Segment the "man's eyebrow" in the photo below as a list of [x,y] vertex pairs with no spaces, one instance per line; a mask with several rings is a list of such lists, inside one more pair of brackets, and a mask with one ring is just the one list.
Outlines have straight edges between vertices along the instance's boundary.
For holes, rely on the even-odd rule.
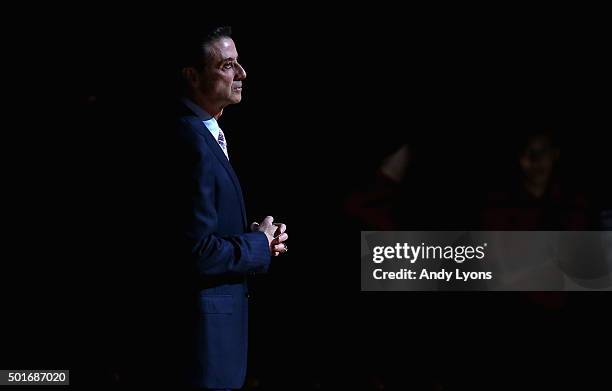
[[230,61],[238,61],[238,57],[234,58],[232,57],[229,57],[222,59],[221,62],[225,62],[229,60]]

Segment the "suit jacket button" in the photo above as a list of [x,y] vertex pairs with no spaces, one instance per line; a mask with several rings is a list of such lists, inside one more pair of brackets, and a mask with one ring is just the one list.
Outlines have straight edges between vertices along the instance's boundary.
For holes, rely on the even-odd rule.
[[251,299],[252,297],[251,293],[246,293],[245,296],[247,299]]

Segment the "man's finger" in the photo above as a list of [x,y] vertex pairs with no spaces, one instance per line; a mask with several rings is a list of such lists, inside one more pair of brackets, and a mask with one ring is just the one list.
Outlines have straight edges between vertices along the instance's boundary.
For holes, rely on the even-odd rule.
[[287,233],[283,233],[274,239],[274,243],[277,244],[279,244],[287,240],[288,239],[288,235]]
[[263,221],[262,224],[262,225],[267,224],[272,225],[274,218],[271,216],[266,216]]
[[259,226],[259,223],[255,222],[253,222],[250,226],[251,231],[256,231]]
[[285,251],[285,245],[281,243],[281,244],[274,245],[273,250],[274,252],[278,252],[281,253]]
[[287,227],[286,226],[284,223],[274,223],[274,225],[278,227],[277,230],[278,233],[281,234],[285,232]]

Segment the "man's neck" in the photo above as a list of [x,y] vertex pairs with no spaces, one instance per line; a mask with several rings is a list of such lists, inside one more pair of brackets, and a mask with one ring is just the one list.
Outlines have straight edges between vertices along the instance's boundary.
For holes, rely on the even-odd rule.
[[524,184],[526,191],[533,197],[537,199],[538,199],[542,198],[546,191],[548,186],[547,187],[547,182],[542,182],[536,183],[528,181],[525,181]]
[[188,97],[197,105],[217,120],[219,119],[223,112],[223,107],[217,107],[208,103],[201,95],[192,95]]

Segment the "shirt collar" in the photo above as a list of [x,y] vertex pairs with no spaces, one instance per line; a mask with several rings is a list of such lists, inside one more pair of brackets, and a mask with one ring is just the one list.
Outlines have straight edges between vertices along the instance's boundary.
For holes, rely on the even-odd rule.
[[187,98],[183,97],[182,102],[198,116],[202,121],[208,130],[209,130],[217,141],[219,133],[220,128],[215,118],[208,113],[199,106],[197,105],[191,100]]

